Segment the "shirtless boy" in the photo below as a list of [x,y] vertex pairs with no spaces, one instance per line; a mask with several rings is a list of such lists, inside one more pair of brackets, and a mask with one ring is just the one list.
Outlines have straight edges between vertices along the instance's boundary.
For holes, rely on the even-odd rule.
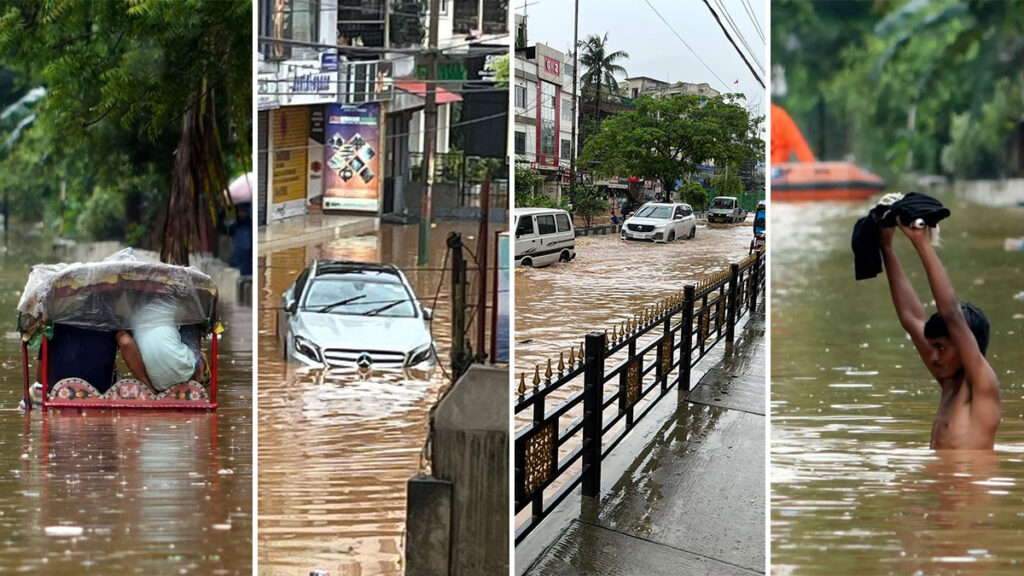
[[979,308],[959,302],[947,273],[932,246],[926,228],[910,228],[900,224],[900,228],[915,248],[923,263],[938,311],[929,318],[902,268],[893,248],[894,227],[882,228],[881,237],[883,260],[893,301],[902,326],[910,336],[921,358],[941,388],[941,397],[931,436],[930,448],[992,450],[1001,415],[1001,398],[996,375],[984,356],[989,341],[989,323]]

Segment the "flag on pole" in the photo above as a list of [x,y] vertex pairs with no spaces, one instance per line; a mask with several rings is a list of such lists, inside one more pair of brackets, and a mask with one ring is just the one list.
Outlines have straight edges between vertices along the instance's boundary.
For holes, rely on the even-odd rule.
[[734,84],[738,84],[739,82],[738,78],[734,83]]

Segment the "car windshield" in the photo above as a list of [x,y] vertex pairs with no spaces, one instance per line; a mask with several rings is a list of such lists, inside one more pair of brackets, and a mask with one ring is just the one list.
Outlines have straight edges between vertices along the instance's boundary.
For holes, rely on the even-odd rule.
[[672,206],[656,205],[654,206],[648,205],[640,208],[635,216],[644,218],[661,219],[671,219],[673,212]]
[[415,307],[404,286],[399,282],[391,280],[371,279],[363,277],[346,276],[334,278],[328,277],[316,279],[309,287],[303,310],[328,313],[352,315],[370,315],[394,317],[415,317]]
[[728,199],[718,198],[712,202],[711,208],[726,209],[731,209],[733,206],[733,201]]

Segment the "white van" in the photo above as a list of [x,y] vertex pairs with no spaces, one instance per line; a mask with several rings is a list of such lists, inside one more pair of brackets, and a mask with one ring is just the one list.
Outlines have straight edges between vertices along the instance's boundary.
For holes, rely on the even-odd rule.
[[575,232],[570,215],[564,210],[541,208],[515,208],[513,226],[515,233],[515,266],[540,267],[546,266],[556,261],[568,262],[575,258]]

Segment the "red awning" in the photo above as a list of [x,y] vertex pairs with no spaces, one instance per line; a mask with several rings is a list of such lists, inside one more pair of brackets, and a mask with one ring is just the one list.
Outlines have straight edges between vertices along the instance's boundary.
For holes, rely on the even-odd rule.
[[[426,98],[426,86],[425,82],[400,81],[395,81],[395,87],[401,90],[418,96],[422,98]],[[462,96],[448,91],[441,87],[437,87],[435,94],[437,104],[447,104],[462,101]]]

